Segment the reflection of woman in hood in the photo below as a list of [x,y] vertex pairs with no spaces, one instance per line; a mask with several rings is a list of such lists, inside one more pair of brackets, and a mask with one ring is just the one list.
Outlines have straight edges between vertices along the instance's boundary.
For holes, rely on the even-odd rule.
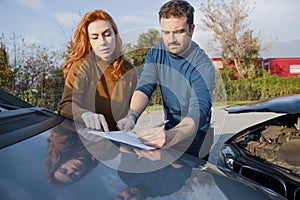
[[46,158],[46,172],[49,182],[57,186],[63,187],[73,183],[77,181],[90,171],[97,166],[98,162],[87,150],[83,144],[77,133],[71,130],[61,126],[52,130],[52,134],[47,138],[49,152]]

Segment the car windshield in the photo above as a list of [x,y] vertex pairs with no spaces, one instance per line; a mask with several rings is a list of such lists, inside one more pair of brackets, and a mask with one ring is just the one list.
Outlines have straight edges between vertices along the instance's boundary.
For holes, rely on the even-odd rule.
[[1,89],[0,90],[0,112],[3,112],[9,110],[13,110],[23,108],[29,108],[34,107],[34,106],[22,100],[17,98]]
[[34,107],[34,106],[26,102],[21,100],[2,90],[0,90],[0,122],[1,126],[0,131],[0,148],[10,145],[28,138],[47,130],[60,123],[63,119],[59,116],[52,112],[46,109]]

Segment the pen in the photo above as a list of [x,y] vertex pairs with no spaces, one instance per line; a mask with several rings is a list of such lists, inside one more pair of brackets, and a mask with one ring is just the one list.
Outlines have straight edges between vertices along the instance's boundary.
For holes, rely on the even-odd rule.
[[170,121],[168,120],[166,120],[162,122],[158,124],[157,123],[154,127],[153,125],[153,128],[157,127],[161,127],[167,123],[168,122]]

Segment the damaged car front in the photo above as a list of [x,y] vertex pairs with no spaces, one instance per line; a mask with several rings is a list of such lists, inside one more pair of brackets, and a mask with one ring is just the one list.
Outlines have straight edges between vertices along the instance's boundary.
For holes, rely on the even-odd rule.
[[224,109],[230,114],[232,113],[259,112],[269,112],[282,113],[273,118],[246,128],[235,134],[225,142],[220,152],[219,165],[223,166],[259,183],[273,191],[293,200],[300,199],[300,114],[300,95],[290,95],[271,99],[253,104],[228,107]]

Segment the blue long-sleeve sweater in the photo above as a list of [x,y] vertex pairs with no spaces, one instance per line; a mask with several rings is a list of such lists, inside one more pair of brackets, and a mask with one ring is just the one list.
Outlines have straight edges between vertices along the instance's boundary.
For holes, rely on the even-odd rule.
[[159,85],[161,90],[163,101],[163,105],[165,114],[165,118],[169,120],[165,127],[169,129],[175,126],[185,117],[191,117],[194,121],[196,125],[196,130],[201,130],[209,126],[211,115],[211,111],[212,93],[215,86],[215,69],[210,59],[202,49],[193,41],[189,50],[182,56],[174,56],[167,50],[163,41],[150,49],[147,53],[143,70],[139,83],[136,90],[140,91],[147,95],[150,100],[150,98],[157,85]]

